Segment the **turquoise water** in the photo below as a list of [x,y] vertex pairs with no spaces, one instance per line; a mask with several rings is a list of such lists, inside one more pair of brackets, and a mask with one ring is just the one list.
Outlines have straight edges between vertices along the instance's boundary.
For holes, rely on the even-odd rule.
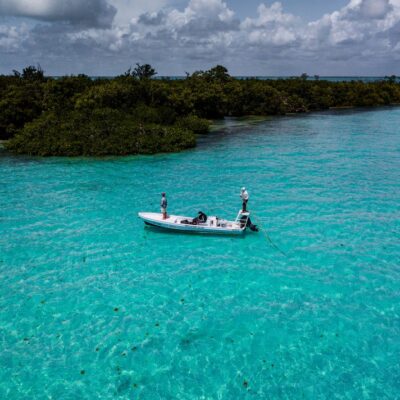
[[[400,399],[400,134],[400,108],[358,112],[348,111],[255,121],[231,119],[220,123],[218,130],[201,139],[198,148],[178,154],[140,157],[97,159],[27,158],[0,154],[0,399]],[[225,217],[234,217],[240,206],[239,189],[246,184],[251,195],[249,208],[284,255],[271,245],[264,234],[247,234],[244,238],[212,237],[165,233],[144,227],[136,217],[138,210],[159,211],[160,191],[167,191],[170,212],[193,215],[199,210]]]

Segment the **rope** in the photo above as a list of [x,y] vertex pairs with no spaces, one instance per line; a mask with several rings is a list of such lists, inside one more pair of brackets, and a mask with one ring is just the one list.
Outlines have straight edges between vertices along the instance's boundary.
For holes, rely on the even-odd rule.
[[260,230],[261,232],[265,237],[273,248],[284,256],[287,257],[289,256],[282,250],[273,242],[265,228],[261,225],[260,221],[257,216],[256,217],[254,213],[251,213],[254,217],[255,222],[259,225],[261,229]]
[[[288,258],[288,255],[282,250],[274,243],[266,230],[262,225],[259,218],[252,212],[250,212],[250,213],[257,224],[260,228],[260,231],[264,236],[270,244],[272,248],[273,248],[277,251],[284,256]],[[144,244],[147,240],[147,233],[145,228],[144,233],[142,238],[143,240],[138,243],[138,247]],[[157,238],[157,240],[165,240],[170,238]],[[211,209],[210,211],[212,212],[215,210]]]

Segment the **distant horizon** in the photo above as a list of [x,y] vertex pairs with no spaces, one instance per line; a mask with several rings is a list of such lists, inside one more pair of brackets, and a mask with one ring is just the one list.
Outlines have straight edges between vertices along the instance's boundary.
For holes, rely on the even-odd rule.
[[[353,78],[372,79],[383,79],[392,77],[396,77],[396,80],[400,80],[400,75],[395,74],[383,75],[327,75],[311,74],[306,78],[313,81],[317,77],[322,80],[327,79],[349,79]],[[231,77],[236,79],[245,78],[276,79],[283,78],[300,78],[302,74],[296,75],[230,75]],[[173,78],[186,78],[186,75],[170,75],[158,74],[152,79]],[[109,75],[90,75],[82,73],[81,74],[91,78],[115,78],[123,74]],[[80,74],[73,74],[53,75],[49,75],[45,74],[46,77],[50,77],[57,78],[68,76],[76,76]]]
[[[378,75],[346,74],[329,75],[317,74],[309,74],[306,72],[295,74],[268,75],[258,74],[239,74],[235,75],[230,73],[228,69],[229,75],[233,78],[297,78],[301,77],[305,74],[308,79],[314,79],[317,77],[321,79],[332,78],[386,78],[395,77],[400,79],[400,74],[392,73],[382,75],[376,74]],[[114,78],[123,75],[124,72],[109,75],[105,74],[94,75],[83,72],[76,73],[56,74],[47,74],[46,70],[42,69],[45,77],[56,78],[68,76],[73,76],[84,75],[93,78]],[[153,79],[168,78],[186,78],[187,74],[162,74],[157,72],[153,78]],[[16,72],[21,72],[25,67],[19,70],[15,69],[8,73],[0,73],[0,75],[7,76],[12,76]],[[207,71],[198,69],[189,74],[189,76],[195,72],[202,71]],[[40,64],[32,65],[36,68],[41,68]]]

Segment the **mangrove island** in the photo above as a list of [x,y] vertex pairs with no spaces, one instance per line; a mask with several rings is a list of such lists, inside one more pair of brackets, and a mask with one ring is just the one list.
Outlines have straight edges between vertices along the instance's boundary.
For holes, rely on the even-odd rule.
[[0,140],[5,140],[5,146],[11,153],[45,156],[91,156],[145,154],[178,151],[196,146],[196,135],[209,132],[210,120],[226,117],[254,115],[258,116],[281,115],[329,109],[335,107],[367,107],[388,105],[400,103],[400,85],[394,76],[375,82],[332,82],[317,79],[309,80],[306,74],[296,78],[262,80],[254,78],[238,79],[230,76],[227,69],[219,65],[207,71],[199,71],[186,75],[184,79],[155,78],[156,72],[149,64],[139,65],[118,77],[93,79],[85,75],[54,77],[46,77],[40,67],[29,66],[21,72],[0,76]]

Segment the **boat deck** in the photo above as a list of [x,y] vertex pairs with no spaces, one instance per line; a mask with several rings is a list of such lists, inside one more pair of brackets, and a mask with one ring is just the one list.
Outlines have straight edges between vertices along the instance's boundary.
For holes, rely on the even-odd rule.
[[[202,233],[231,234],[240,234],[244,232],[245,228],[245,224],[235,221],[229,221],[213,216],[208,217],[205,223],[190,224],[193,218],[184,216],[170,215],[164,220],[162,213],[140,212],[139,216],[147,225],[156,226],[161,228]],[[248,213],[243,213],[244,216],[248,216]],[[182,222],[184,221],[188,221],[188,223]]]

